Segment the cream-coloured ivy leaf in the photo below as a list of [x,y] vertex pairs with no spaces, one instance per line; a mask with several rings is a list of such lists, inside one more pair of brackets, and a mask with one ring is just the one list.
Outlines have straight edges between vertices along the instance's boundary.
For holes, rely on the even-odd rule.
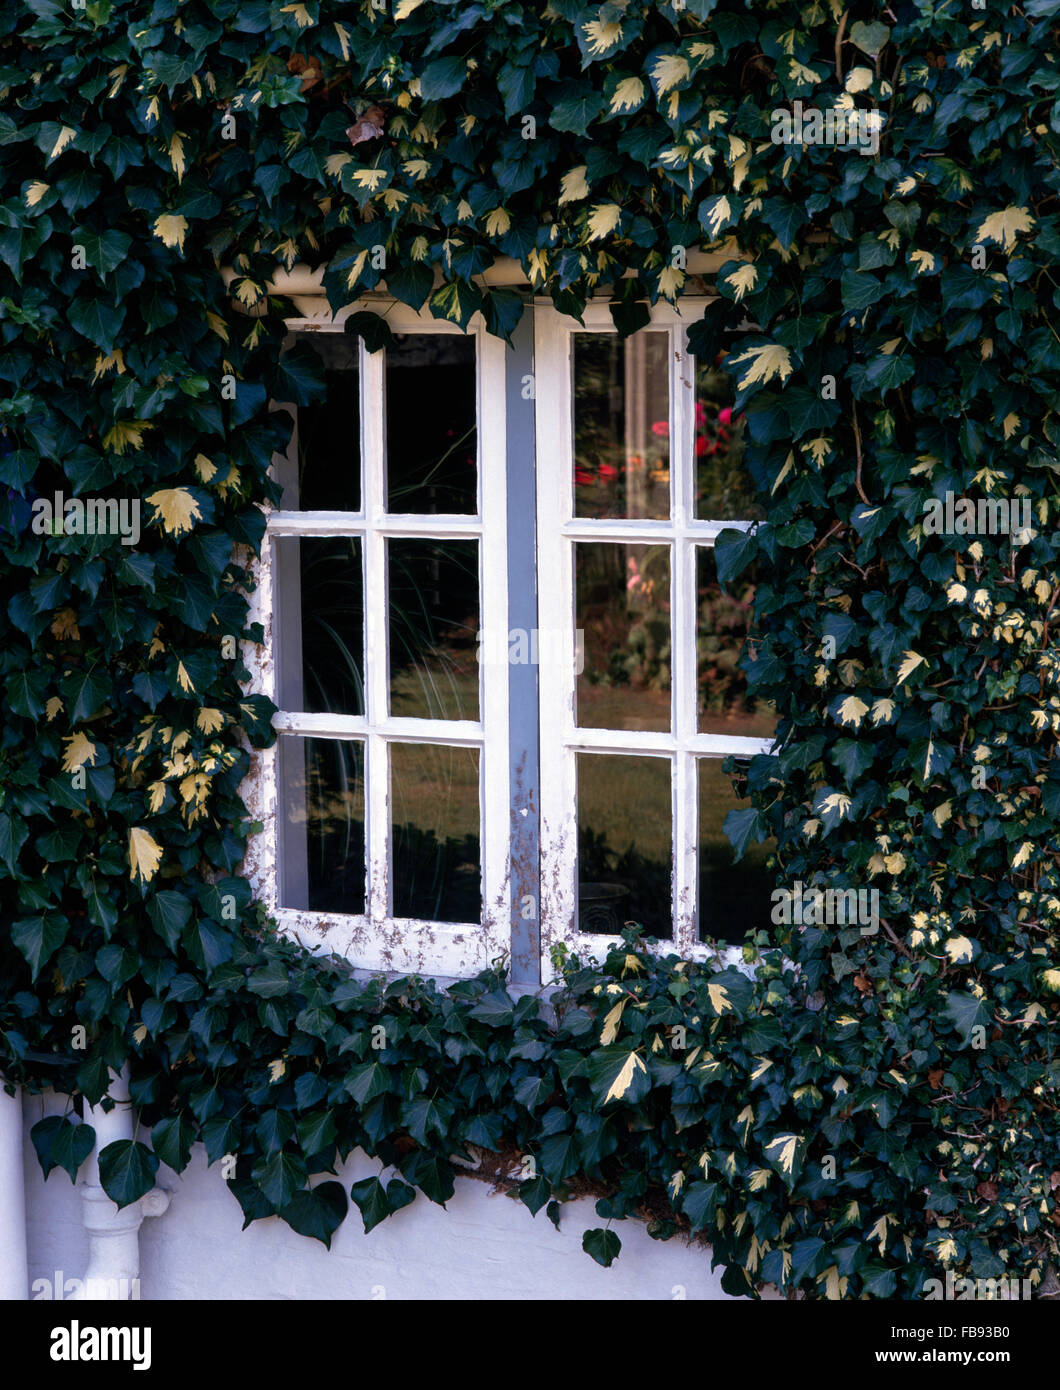
[[99,751],[83,732],[79,731],[63,740],[66,746],[62,761],[62,771],[67,772],[74,772],[83,767],[86,762],[94,766]]
[[628,1000],[624,998],[619,1001],[608,1013],[605,1018],[600,1040],[602,1046],[608,1046],[614,1043],[618,1035],[620,1021]]
[[988,240],[1000,244],[1004,251],[1009,252],[1016,244],[1016,238],[1019,233],[1029,231],[1035,223],[1035,219],[1026,207],[1017,207],[1013,206],[991,214],[982,222],[976,233],[976,241]]
[[912,176],[907,176],[900,180],[896,187],[895,191],[898,196],[906,196],[916,188],[917,182],[916,178]]
[[752,348],[732,360],[734,365],[746,362],[750,364],[737,384],[737,389],[741,391],[754,384],[767,383],[778,375],[783,383],[792,372],[790,354],[784,346],[777,344],[767,344]]
[[816,1283],[824,1282],[826,1299],[832,1301],[838,1301],[846,1298],[849,1284],[849,1277],[839,1275],[838,1266],[833,1265],[816,1277]]
[[[429,173],[430,165],[428,160],[421,158],[414,158],[404,162],[402,167],[406,174],[417,182],[422,179]],[[423,259],[422,255],[416,259]]]
[[177,680],[181,690],[187,693],[194,693],[195,689],[194,685],[182,661],[179,661],[177,671]]
[[944,944],[944,949],[951,963],[956,965],[969,963],[973,960],[975,950],[973,942],[968,938],[962,935],[956,935],[946,940]]
[[925,274],[934,270],[936,265],[935,257],[928,251],[921,249],[911,251],[909,259],[916,266],[918,274]]
[[867,1234],[866,1240],[879,1240],[878,1253],[881,1258],[885,1256],[888,1236],[887,1235],[888,1224],[897,1225],[897,1218],[891,1214],[885,1214],[879,1218]]
[[878,726],[881,723],[889,723],[893,718],[897,703],[888,698],[880,698],[875,701],[872,707],[871,716],[874,726]]
[[1006,440],[1010,438],[1020,430],[1021,426],[1021,420],[1019,415],[1011,411],[1002,421],[1003,435]]
[[652,67],[651,74],[658,96],[661,97],[672,88],[690,77],[690,66],[687,59],[679,53],[660,56]]
[[745,294],[755,288],[758,278],[758,269],[756,265],[749,263],[742,265],[725,277],[726,281],[733,289],[735,302],[740,303]]
[[767,1169],[756,1168],[751,1170],[748,1176],[748,1187],[751,1192],[757,1192],[763,1190],[768,1184],[772,1176],[772,1172]]
[[325,171],[329,176],[338,177],[346,165],[354,161],[354,156],[347,152],[341,152],[328,156],[324,163]]
[[644,100],[646,94],[645,83],[638,77],[632,76],[624,79],[618,83],[610,99],[609,106],[609,115],[616,115],[635,110]]
[[621,23],[612,21],[592,20],[581,23],[580,28],[585,36],[590,53],[594,57],[604,57],[621,41],[623,34]]
[[827,814],[833,811],[837,813],[839,820],[844,819],[848,814],[852,803],[850,797],[841,792],[834,792],[823,798],[818,809]]
[[178,185],[182,180],[187,167],[185,157],[183,140],[179,134],[175,132],[171,138],[168,149],[168,156],[172,167],[177,177]]
[[586,198],[590,191],[586,178],[587,165],[575,166],[561,178],[559,205]]
[[128,447],[137,450],[143,447],[143,433],[154,427],[149,421],[135,420],[117,421],[102,437],[102,442],[105,449],[121,456]]
[[952,581],[947,587],[945,591],[949,603],[957,603],[962,602],[967,598],[968,592],[967,588],[962,584],[956,581]]
[[884,857],[884,867],[886,872],[891,875],[897,875],[903,873],[906,867],[906,863],[905,856],[900,852],[895,852]]
[[711,1004],[717,1014],[721,1015],[727,1011],[735,1011],[724,986],[713,983],[708,983],[708,992]]
[[602,204],[593,205],[588,220],[588,240],[598,239],[608,235],[615,230],[620,220],[622,210],[620,204]]
[[507,234],[511,224],[510,214],[504,208],[498,208],[491,211],[487,216],[485,222],[485,230],[487,235],[491,237],[501,237]]
[[395,21],[401,21],[409,17],[423,2],[423,0],[399,0],[394,9],[393,13]]
[[57,696],[52,696],[46,703],[45,710],[47,722],[51,722],[64,708],[62,700]]
[[1029,861],[1034,849],[1033,843],[1029,841],[1025,841],[1021,845],[1012,862],[1012,867],[1016,869],[1020,868]]
[[200,453],[195,456],[193,463],[196,474],[201,482],[208,483],[217,473],[217,467],[204,454]]
[[300,29],[312,26],[315,22],[304,4],[300,2],[281,6],[281,13],[291,13]]
[[74,140],[77,134],[76,129],[66,126],[62,126],[49,156],[49,160],[54,159]]
[[25,192],[25,199],[27,206],[31,208],[35,206],[45,195],[49,191],[50,185],[41,181],[35,181],[30,183]]
[[153,228],[154,235],[160,238],[165,246],[171,248],[175,247],[182,252],[188,227],[188,221],[183,215],[163,214],[156,219]]
[[148,806],[151,813],[156,814],[160,811],[164,802],[166,790],[166,783],[162,780],[158,780],[147,785],[148,799]]
[[92,380],[93,384],[110,370],[116,369],[118,374],[124,374],[126,370],[122,349],[116,348],[113,354],[105,355],[99,352],[95,360]]
[[897,686],[901,685],[926,658],[910,650],[905,653],[898,670]]
[[845,91],[849,93],[858,93],[867,89],[871,86],[874,79],[873,70],[866,66],[854,66],[847,75],[844,83]]
[[142,883],[149,882],[157,871],[163,853],[162,848],[153,838],[147,830],[141,827],[133,827],[129,829],[128,850],[130,866],[130,879],[134,880],[139,876]]
[[352,178],[359,186],[374,192],[387,176],[387,170],[379,168],[359,168],[353,172]]
[[191,530],[195,521],[201,518],[201,511],[198,503],[192,494],[182,487],[167,489],[161,489],[148,496],[145,501],[160,514],[163,527],[166,533],[178,537],[186,530]]
[[669,266],[660,271],[658,283],[660,295],[673,302],[683,286],[685,279],[685,272],[674,266]]
[[1060,994],[1060,968],[1050,968],[1042,972],[1040,977],[1044,988],[1050,992],[1056,994]]
[[932,817],[939,828],[942,828],[952,816],[952,800],[947,800],[934,809],[932,813]]
[[645,1063],[635,1051],[630,1053],[604,1098],[604,1104],[623,1098],[631,1088],[635,1077],[638,1071],[646,1073],[647,1069]]
[[792,1134],[782,1134],[765,1146],[765,1151],[778,1165],[782,1173],[790,1176],[793,1172],[800,1145],[803,1141],[803,1136]]
[[720,234],[721,227],[732,217],[731,205],[725,196],[719,195],[710,201],[710,207],[706,215],[707,228],[711,236],[716,239]]
[[864,716],[868,711],[869,706],[857,696],[851,695],[843,700],[838,711],[838,717],[841,723],[852,725],[855,729],[859,726]]
[[811,818],[803,823],[801,830],[802,835],[808,840],[814,839],[820,829],[821,823],[819,819],[815,818]]
[[751,1073],[751,1080],[756,1081],[768,1071],[773,1065],[773,1061],[769,1058],[759,1057],[755,1059],[758,1064]]
[[269,1076],[270,1083],[275,1083],[282,1079],[286,1071],[286,1064],[283,1058],[279,1058],[268,1062]]

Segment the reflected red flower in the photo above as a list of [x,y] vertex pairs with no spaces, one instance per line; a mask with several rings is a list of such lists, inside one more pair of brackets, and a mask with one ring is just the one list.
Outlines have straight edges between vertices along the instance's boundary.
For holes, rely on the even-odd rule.
[[654,422],[651,427],[652,433],[657,436],[665,437],[669,437],[669,422],[664,420]]

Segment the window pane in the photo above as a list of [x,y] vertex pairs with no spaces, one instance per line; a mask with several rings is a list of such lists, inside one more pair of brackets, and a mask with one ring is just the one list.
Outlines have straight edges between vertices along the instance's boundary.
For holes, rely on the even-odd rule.
[[358,511],[361,505],[359,387],[357,342],[337,333],[308,333],[297,335],[297,342],[309,344],[325,365],[326,397],[319,405],[298,406],[298,465],[297,496],[293,499],[285,495],[284,506],[292,509]]
[[736,943],[743,941],[747,933],[770,926],[772,880],[765,863],[775,848],[776,841],[772,838],[761,845],[750,844],[739,862],[735,862],[735,852],[722,827],[729,810],[747,808],[751,803],[735,794],[729,775],[722,772],[722,758],[703,758],[698,760],[699,784],[699,932],[701,940],[713,939]]
[[729,583],[725,592],[718,580],[713,547],[697,547],[697,642],[698,732],[753,737],[770,737],[776,729],[777,715],[773,705],[749,696],[746,675],[739,665],[751,618],[755,584],[755,568],[751,567]]
[[396,346],[386,349],[386,439],[388,512],[434,514],[440,513],[473,514],[477,513],[477,448],[475,339],[451,334],[398,334]]
[[[359,715],[364,714],[363,597],[361,542],[359,538],[310,538],[286,537],[275,540],[281,590],[281,655],[279,675],[279,704],[286,711]],[[298,583],[297,611],[294,599],[294,581]]]
[[696,517],[707,520],[762,520],[766,514],[756,500],[752,478],[743,461],[745,442],[745,420],[743,415],[732,416],[733,387],[728,374],[712,364],[696,363],[695,435]]
[[477,636],[480,627],[479,612],[478,542],[416,539],[392,539],[388,541],[390,665],[390,710],[391,716],[476,720],[479,716]]
[[281,834],[281,900],[284,907],[358,915],[365,913],[366,892],[364,747],[362,742],[282,735],[279,744],[282,813]]
[[667,731],[671,728],[671,547],[667,544],[591,543],[575,543],[576,625],[583,633],[585,667],[577,682],[577,724],[584,728]]
[[436,745],[391,743],[391,789],[393,916],[402,918],[470,924],[481,920],[479,750]]
[[666,940],[672,936],[672,762],[667,758],[577,753],[578,844],[578,922],[580,931],[617,935],[626,921],[639,922],[648,934]]
[[641,331],[622,342],[613,334],[575,333],[573,337],[574,467],[574,511],[578,517],[641,518],[668,518],[670,514],[670,447],[669,334],[657,331]]

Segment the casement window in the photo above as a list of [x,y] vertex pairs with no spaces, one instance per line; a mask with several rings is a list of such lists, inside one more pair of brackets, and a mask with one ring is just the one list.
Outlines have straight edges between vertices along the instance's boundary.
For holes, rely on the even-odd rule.
[[[265,828],[253,843],[248,869],[282,929],[370,968],[464,977],[505,956],[517,984],[552,980],[556,947],[600,956],[629,919],[686,956],[705,956],[713,941],[737,941],[768,908],[762,850],[736,866],[721,821],[738,802],[720,764],[728,753],[748,757],[771,746],[772,712],[753,706],[737,663],[749,620],[751,586],[724,594],[713,571],[713,541],[724,526],[748,526],[758,514],[742,462],[741,421],[732,418],[724,373],[687,355],[685,325],[699,316],[703,302],[653,310],[650,326],[621,342],[604,303],[588,306],[582,325],[542,303],[529,308],[509,348],[474,323],[468,332],[378,298],[331,315],[289,321],[288,346],[304,342],[320,356],[328,389],[319,404],[299,408],[288,451],[274,462],[284,499],[270,516],[255,603],[268,635],[255,682],[278,706],[276,747],[263,754],[250,792]],[[342,330],[347,315],[366,307],[385,314],[396,343],[374,354]]]

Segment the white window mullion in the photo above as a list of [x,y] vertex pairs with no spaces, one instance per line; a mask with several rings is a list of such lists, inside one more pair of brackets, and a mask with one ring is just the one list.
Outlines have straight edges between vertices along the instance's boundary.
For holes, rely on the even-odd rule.
[[[389,712],[389,615],[386,539],[377,526],[385,509],[386,491],[385,462],[385,358],[383,352],[370,353],[359,343],[359,374],[361,385],[362,500],[367,524],[364,535],[364,590],[366,720],[369,730],[385,721]],[[366,742],[365,803],[367,863],[367,915],[374,924],[380,924],[390,915],[391,887],[389,882],[390,844],[390,795],[389,752],[385,740],[371,732]]]
[[695,467],[695,421],[694,380],[685,348],[685,333],[679,325],[674,327],[671,379],[671,475],[674,485],[674,518],[676,535],[673,560],[672,633],[672,674],[674,729],[678,749],[674,767],[674,865],[673,888],[674,944],[680,954],[687,956],[695,945],[697,884],[697,766],[687,747],[697,729],[697,619],[696,548],[687,536],[694,511]]
[[[506,464],[507,434],[506,419],[505,344],[481,330],[476,341],[478,364],[477,433],[478,442],[480,623],[490,650],[508,652],[508,622]],[[479,665],[479,691],[482,738],[479,765],[480,791],[480,841],[482,888],[482,926],[486,949],[492,956],[509,949],[511,936],[510,839],[510,787],[508,745],[508,663],[487,661]]]

